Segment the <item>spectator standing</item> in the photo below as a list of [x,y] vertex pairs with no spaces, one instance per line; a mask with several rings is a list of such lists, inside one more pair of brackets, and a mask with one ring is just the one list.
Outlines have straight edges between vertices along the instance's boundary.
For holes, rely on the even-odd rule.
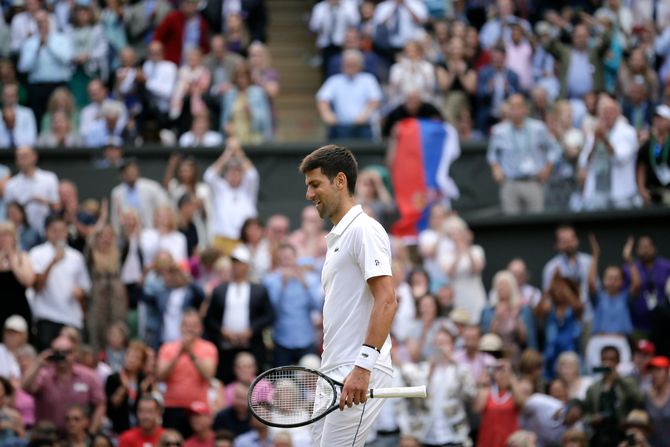
[[271,270],[273,262],[273,254],[268,240],[265,236],[265,230],[262,225],[261,221],[257,218],[248,218],[244,223],[241,230],[240,242],[248,248],[251,254],[251,269],[250,278],[252,282],[260,283],[267,273]]
[[191,129],[183,134],[179,139],[179,147],[212,147],[221,146],[223,143],[223,138],[220,133],[210,129],[210,117],[206,109],[193,117]]
[[428,11],[423,1],[415,0],[385,0],[378,4],[375,9],[372,21],[375,28],[376,39],[376,43],[380,50],[384,50],[387,54],[384,55],[389,61],[393,60],[393,56],[402,50],[408,41],[419,38],[424,25],[428,18]]
[[[107,130],[110,133],[119,136],[125,127],[128,121],[128,114],[124,104],[119,101],[113,100],[108,98],[108,91],[104,83],[99,79],[92,79],[88,84],[87,91],[90,103],[81,110],[79,133],[83,136],[91,135],[96,141],[102,141],[106,142],[104,135],[98,135],[92,132],[99,132],[103,129],[95,129],[96,125],[99,126],[104,123],[105,119],[103,112],[103,107],[107,104],[114,104],[113,109],[118,114],[112,128]],[[109,111],[113,110],[107,106]],[[104,143],[97,143],[101,145]]]
[[144,343],[137,341],[131,341],[126,351],[123,362],[123,367],[120,371],[109,376],[105,384],[105,392],[107,400],[107,417],[111,421],[114,432],[120,434],[137,425],[138,421],[138,408],[141,397],[150,391],[152,383],[151,378],[145,375],[143,370],[147,355]]
[[[68,245],[83,253],[88,238],[93,232],[96,221],[96,217],[80,208],[77,186],[71,180],[62,180],[59,185],[59,194],[61,206],[60,214],[62,215],[68,227]],[[101,222],[105,221],[107,214],[105,210],[101,216]],[[107,208],[104,202],[102,208]]]
[[480,41],[483,48],[488,50],[492,48],[501,41],[508,41],[511,36],[513,25],[520,24],[525,31],[530,32],[530,26],[527,21],[514,15],[514,2],[510,0],[496,0],[494,9],[495,15],[486,21],[480,32]]
[[588,210],[594,210],[610,208],[630,208],[638,205],[637,188],[635,177],[635,169],[636,153],[638,146],[636,131],[621,114],[620,107],[612,98],[602,96],[598,104],[598,123],[594,131],[587,133],[585,145],[579,156],[579,178],[582,189],[582,208]]
[[28,101],[29,106],[34,112],[36,121],[40,123],[45,111],[48,99],[54,91],[68,82],[72,75],[71,67],[74,51],[71,38],[67,34],[59,33],[54,25],[53,20],[46,11],[37,11],[34,17],[37,24],[37,33],[28,38],[20,48],[20,55],[18,65],[18,71],[27,75],[29,96]]
[[[171,98],[169,117],[173,120],[177,120],[180,127],[184,127],[184,123],[189,121],[189,117],[191,118],[206,111],[206,106],[202,97],[209,89],[211,81],[211,74],[207,68],[203,64],[203,56],[201,52],[198,48],[191,48],[187,50],[185,55],[186,59],[179,69],[178,73],[177,82]],[[187,108],[183,107],[187,102]]]
[[636,170],[636,181],[639,192],[645,205],[658,204],[670,205],[670,107],[666,105],[658,105],[655,110],[649,142],[642,145],[637,153]]
[[560,149],[545,125],[540,121],[527,117],[528,110],[522,95],[516,94],[508,99],[510,120],[496,125],[492,130],[487,155],[487,159],[491,167],[493,178],[501,185],[500,196],[503,214],[517,214],[527,212],[541,212],[544,208],[544,183],[548,180],[554,165],[560,157]]
[[129,320],[133,318],[139,301],[142,294],[142,288],[141,284],[143,277],[145,264],[142,255],[139,244],[141,229],[141,225],[139,215],[135,209],[130,208],[123,212],[119,219],[119,224],[121,228],[119,235],[120,261],[121,263],[121,279],[125,287],[128,299]]
[[188,419],[188,412],[194,402],[207,402],[207,394],[210,382],[216,371],[218,358],[216,348],[213,344],[201,338],[202,325],[197,311],[191,310],[184,313],[182,317],[181,328],[181,338],[176,341],[167,343],[162,346],[158,355],[158,378],[166,383],[165,397],[165,410],[163,419],[165,427],[173,428],[188,435],[191,431]]
[[555,249],[559,253],[546,263],[543,270],[542,289],[547,292],[557,271],[561,277],[569,279],[578,285],[580,298],[584,305],[584,309],[582,318],[584,323],[589,325],[584,327],[584,331],[590,334],[590,323],[593,316],[593,311],[590,300],[588,298],[588,276],[592,260],[590,255],[579,251],[579,240],[575,230],[572,226],[566,225],[562,225],[557,228],[555,232]]
[[272,119],[269,99],[263,87],[252,84],[251,70],[248,64],[242,62],[235,69],[232,88],[226,92],[222,99],[221,129],[227,137],[234,137],[244,144],[257,144],[270,139],[272,135]]
[[454,299],[453,303],[455,308],[463,309],[468,313],[469,321],[474,324],[479,324],[481,313],[486,303],[486,294],[481,275],[486,263],[485,252],[481,246],[473,244],[473,238],[472,233],[462,221],[454,221],[448,224],[447,236],[453,241],[453,248],[442,251],[437,259],[449,279],[451,288],[453,289]]
[[605,54],[610,48],[611,39],[609,33],[604,33],[597,44],[589,47],[589,28],[584,24],[579,24],[572,29],[572,45],[562,44],[559,39],[552,38],[548,35],[543,35],[541,42],[547,51],[553,56],[560,67],[558,77],[561,84],[561,96],[569,98],[581,98],[585,93],[603,91],[605,86],[604,71]]
[[[229,139],[225,149],[221,155],[205,172],[203,178],[212,191],[213,215],[211,230],[213,238],[213,244],[224,252],[224,254],[229,254],[238,242],[242,225],[246,219],[257,215],[257,199],[259,184],[259,175],[255,167],[247,157],[236,139]],[[235,209],[237,213],[229,213],[230,209]]]
[[429,360],[433,358],[436,350],[434,341],[437,333],[441,327],[445,324],[445,320],[441,316],[439,302],[435,296],[429,294],[425,294],[416,299],[417,307],[416,315],[408,332],[408,336],[406,344],[408,353],[412,361],[416,363]]
[[[37,128],[34,115],[32,110],[26,107],[19,105],[18,84],[3,84],[2,91],[3,119],[0,123],[0,147],[6,147],[12,149],[23,146],[33,146],[37,138]],[[10,110],[13,117],[12,123],[8,122],[7,117]]]
[[225,383],[229,382],[232,377],[233,360],[236,354],[242,351],[250,351],[256,359],[258,365],[264,368],[266,363],[266,356],[265,347],[262,337],[262,331],[273,323],[274,317],[272,305],[265,286],[249,283],[248,276],[250,268],[250,252],[245,246],[237,246],[231,255],[233,261],[232,272],[232,281],[220,285],[212,292],[212,296],[205,320],[205,324],[208,338],[216,344],[219,351],[219,360],[217,377]]
[[21,250],[28,251],[41,243],[41,238],[39,233],[29,225],[24,207],[17,202],[16,201],[7,203],[7,220],[15,225],[16,235],[18,242],[18,246]]
[[29,225],[40,233],[44,234],[44,221],[51,211],[57,211],[59,207],[58,180],[55,174],[37,167],[38,156],[33,148],[25,146],[17,149],[15,153],[15,161],[19,172],[6,183],[4,191],[4,200],[8,203],[16,201],[24,207]]
[[26,289],[33,285],[35,278],[30,259],[27,252],[19,248],[18,237],[14,224],[10,222],[0,222],[0,287],[3,291],[3,303],[0,309],[0,327],[4,327],[5,320],[15,315],[21,316],[27,322],[32,322],[31,309],[26,294]]
[[296,365],[303,356],[314,352],[315,334],[312,313],[320,313],[323,305],[323,293],[318,275],[310,271],[305,271],[297,264],[297,252],[294,246],[287,244],[280,246],[277,252],[278,265],[274,272],[267,275],[264,281],[274,310],[275,318],[273,326],[273,338],[274,342],[273,357],[275,366]]
[[463,445],[468,442],[469,426],[467,422],[466,405],[474,399],[477,393],[474,378],[468,374],[468,370],[465,365],[457,363],[454,358],[454,337],[446,328],[442,327],[438,331],[435,337],[435,358],[430,360],[428,383],[429,394],[427,419],[422,438],[423,445],[432,446],[450,444]]
[[145,228],[153,228],[155,211],[159,208],[168,204],[169,200],[163,188],[156,182],[146,178],[140,177],[140,170],[137,160],[131,159],[125,161],[119,170],[122,183],[113,188],[111,195],[111,221],[117,232],[120,227],[120,216],[129,209],[135,210],[140,218],[141,226]]
[[309,23],[309,29],[317,35],[316,44],[321,53],[321,61],[322,73],[325,79],[330,60],[336,55],[340,53],[345,40],[345,36],[349,28],[357,26],[360,20],[360,16],[355,3],[347,0],[321,0],[313,6]]
[[211,37],[210,48],[210,53],[204,58],[204,63],[212,76],[212,81],[210,89],[210,94],[214,97],[218,97],[226,93],[232,86],[232,82],[236,68],[240,64],[245,60],[238,54],[228,51],[227,47],[227,43],[224,36],[219,33]]
[[488,368],[492,367],[495,363],[495,358],[489,354],[480,351],[481,330],[479,325],[470,324],[464,328],[461,334],[462,347],[455,350],[453,358],[456,363],[466,368],[471,377],[475,380],[483,375],[487,373]]
[[523,26],[521,22],[513,22],[510,27],[511,31],[508,39],[504,40],[506,51],[506,64],[507,68],[515,72],[518,78],[521,89],[527,92],[533,87],[533,68],[532,64],[533,56],[533,48],[531,44],[528,40]]
[[346,50],[342,57],[342,73],[329,77],[316,94],[318,108],[321,118],[328,127],[328,139],[344,138],[373,139],[373,118],[382,98],[382,94],[379,84],[372,74],[362,72],[363,57],[359,50]]
[[296,248],[299,262],[302,263],[312,264],[318,272],[318,267],[325,257],[327,246],[325,238],[327,233],[323,228],[323,220],[319,217],[318,212],[313,206],[309,205],[304,207],[301,213],[301,226],[290,234],[287,241]]
[[162,42],[154,41],[148,45],[148,55],[147,59],[142,66],[142,70],[138,77],[142,99],[142,121],[157,120],[160,126],[167,126],[169,119],[170,100],[177,80],[178,72],[178,66],[173,62],[164,58],[164,48]]
[[170,61],[179,66],[185,62],[187,51],[193,48],[199,48],[203,54],[209,52],[209,43],[208,26],[206,20],[198,10],[198,0],[186,0],[180,3],[180,9],[170,12],[157,27],[154,34],[153,39],[162,43],[165,51],[165,59]]
[[69,325],[81,330],[84,326],[83,305],[91,286],[90,280],[83,255],[79,252],[67,246],[67,228],[64,220],[55,214],[46,219],[46,235],[47,241],[29,251],[33,269],[36,275],[34,287],[36,294],[33,312],[37,330],[37,345],[46,348],[65,325]]
[[86,254],[87,263],[91,277],[91,292],[86,314],[86,325],[89,343],[96,352],[100,351],[104,346],[110,325],[124,321],[127,313],[127,298],[125,289],[121,280],[121,271],[120,254],[118,248],[116,235],[112,226],[106,223],[93,231]]
[[476,93],[477,85],[477,72],[466,59],[465,54],[465,44],[462,38],[456,37],[452,37],[450,41],[443,43],[444,60],[438,63],[436,67],[436,77],[439,90],[444,95],[444,102],[442,110],[451,122],[454,122],[459,112],[463,110],[469,110],[472,106],[472,99]]
[[513,375],[511,363],[506,359],[501,359],[496,362],[491,377],[488,373],[477,379],[478,394],[473,405],[473,411],[481,414],[481,420],[477,443],[477,447],[504,447],[508,437],[519,428],[519,415],[522,401],[522,397],[519,384]]
[[476,123],[479,130],[486,133],[490,127],[502,118],[502,111],[505,101],[512,95],[518,94],[521,90],[517,74],[505,67],[505,62],[506,52],[504,47],[494,47],[490,53],[490,63],[481,68],[477,77],[477,114]]
[[618,75],[618,91],[620,95],[628,91],[630,84],[635,82],[637,78],[641,77],[644,85],[647,90],[652,103],[657,103],[659,99],[660,87],[658,75],[654,69],[649,66],[643,49],[639,48],[634,48],[630,53],[627,63],[622,65]]
[[84,106],[88,101],[86,89],[91,79],[98,78],[105,80],[109,78],[108,53],[109,46],[103,28],[95,14],[91,0],[77,0],[72,11],[72,28],[70,32],[74,51],[73,56],[74,71],[69,83],[69,87],[75,96],[76,104],[80,107]]
[[391,136],[395,124],[407,118],[429,119],[443,121],[441,112],[431,103],[422,99],[420,91],[411,91],[404,97],[404,101],[389,112],[384,119],[382,127],[382,135],[385,139]]
[[29,326],[25,319],[19,315],[12,315],[3,322],[3,329],[2,344],[0,344],[0,376],[13,381],[21,378],[21,371],[17,359],[17,354],[22,347],[27,346],[29,331]]
[[584,403],[585,421],[590,427],[593,432],[590,445],[594,447],[617,445],[623,438],[624,434],[622,430],[626,417],[631,410],[640,406],[642,396],[633,384],[619,377],[617,373],[617,366],[620,359],[618,349],[611,346],[606,346],[601,351],[601,364],[606,370],[601,379],[597,381],[588,389]]
[[655,447],[670,447],[670,359],[663,356],[656,356],[648,364],[651,376],[651,388],[645,392],[644,399],[644,407],[649,415],[652,428],[650,436],[650,444]]
[[143,338],[151,348],[158,348],[162,343],[178,341],[181,336],[181,326],[184,315],[192,308],[198,309],[204,300],[203,292],[193,281],[191,277],[176,264],[168,252],[162,251],[157,254],[153,264],[153,270],[148,273],[144,283],[144,293],[141,299],[147,313],[141,313],[145,320],[140,319],[140,325]]
[[51,344],[51,349],[46,350],[41,353],[36,363],[27,371],[22,380],[22,388],[27,391],[35,397],[36,415],[37,420],[44,420],[52,422],[60,432],[64,432],[66,427],[66,412],[71,406],[78,405],[90,411],[91,417],[90,431],[97,432],[101,426],[105,411],[104,393],[100,382],[94,371],[75,362],[76,358],[75,346],[71,340],[64,336],[58,336]]
[[[25,6],[25,10],[17,13],[11,18],[10,27],[10,49],[13,54],[19,53],[22,47],[31,36],[37,34],[39,27],[37,17],[40,12],[44,12],[40,0],[28,0],[16,6]],[[57,26],[56,18],[49,14],[48,16],[51,28],[55,30]]]
[[423,49],[418,40],[410,40],[405,45],[403,53],[400,57],[398,62],[391,66],[389,80],[389,96],[392,103],[397,104],[401,102],[409,92],[415,91],[419,92],[422,98],[427,99],[433,95],[436,85],[435,67],[424,58]]
[[85,410],[79,406],[71,406],[67,411],[65,417],[66,431],[66,435],[64,440],[64,444],[69,447],[78,447],[91,445],[92,440],[89,430],[90,423],[89,418]]
[[578,355],[572,351],[566,351],[559,355],[555,364],[557,377],[560,380],[565,384],[568,399],[575,399],[584,400],[588,389],[593,383],[594,379],[589,375],[580,375],[580,360]]
[[[349,28],[346,32],[343,47],[343,51],[349,49],[357,50],[362,52],[364,58],[363,71],[374,75],[377,80],[381,81],[386,79],[388,75],[388,69],[385,64],[381,59],[370,47],[366,41],[364,46],[362,33],[356,28]],[[330,58],[327,73],[327,77],[341,73],[342,63],[342,52],[341,52]]]
[[153,264],[156,257],[159,252],[164,251],[170,253],[173,260],[177,264],[187,261],[189,257],[186,238],[177,230],[177,217],[175,212],[172,207],[166,206],[161,206],[154,211],[154,224],[153,228],[146,228],[140,231],[140,249],[142,252],[143,259],[148,265]]
[[151,44],[147,45],[148,43],[152,42],[155,31],[158,26],[172,10],[171,4],[165,0],[142,0],[132,4],[126,5],[123,11],[123,21],[125,26],[129,44],[133,47],[139,60],[147,57],[147,50],[151,50]]
[[163,411],[161,404],[157,398],[149,394],[146,394],[140,397],[137,407],[137,427],[128,430],[122,433],[119,438],[118,447],[147,447],[149,446],[157,447],[164,431],[161,425],[161,419]]
[[[666,285],[670,275],[670,261],[658,255],[655,241],[650,235],[644,235],[637,238],[635,266],[640,278],[640,292],[636,295],[631,296],[630,310],[634,330],[643,335],[650,333],[652,315],[657,305],[662,305],[667,302]],[[627,282],[631,282],[631,270],[624,266]]]

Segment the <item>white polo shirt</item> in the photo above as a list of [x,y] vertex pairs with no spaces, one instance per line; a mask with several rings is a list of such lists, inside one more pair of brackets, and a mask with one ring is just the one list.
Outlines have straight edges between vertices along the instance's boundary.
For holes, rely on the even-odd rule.
[[[83,329],[83,311],[80,303],[73,295],[74,288],[79,287],[89,294],[91,284],[83,255],[75,249],[66,246],[64,258],[53,266],[48,276],[44,289],[36,294],[32,309],[34,319],[39,320],[46,320],[73,326],[79,329]],[[50,242],[46,242],[33,248],[29,253],[30,258],[33,269],[36,274],[43,274],[55,255],[55,248]]]
[[[326,237],[328,248],[322,273],[322,283],[324,288],[325,298],[323,313],[324,339],[324,348],[321,371],[327,372],[340,366],[353,364],[365,340],[374,302],[374,298],[367,283],[368,279],[380,276],[392,276],[391,265],[391,249],[388,235],[379,223],[364,213],[361,206],[357,205],[351,208]],[[390,335],[385,341],[375,367],[392,374],[393,370],[390,356],[391,342]]]

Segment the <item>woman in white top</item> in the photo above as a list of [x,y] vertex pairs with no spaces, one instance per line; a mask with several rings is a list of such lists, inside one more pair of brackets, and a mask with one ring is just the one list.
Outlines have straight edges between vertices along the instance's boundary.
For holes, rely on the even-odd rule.
[[482,280],[481,273],[485,266],[485,255],[482,247],[472,244],[472,233],[462,219],[455,217],[448,219],[445,224],[447,236],[453,241],[453,249],[442,253],[439,261],[444,271],[450,280],[454,296],[454,308],[461,308],[467,311],[472,324],[479,324],[481,313],[486,303],[486,294]]
[[179,139],[179,147],[213,147],[223,145],[223,138],[221,134],[210,129],[210,114],[205,110],[193,117],[191,129],[183,134]]
[[180,153],[175,153],[169,158],[162,184],[167,191],[175,207],[183,195],[187,193],[196,199],[197,210],[193,220],[196,227],[201,248],[207,247],[210,237],[211,220],[213,216],[211,196],[211,191],[209,187],[206,183],[199,181],[200,177],[199,171],[194,158],[190,157],[183,157]]
[[580,368],[579,357],[575,352],[567,351],[559,355],[556,366],[557,377],[565,383],[567,390],[569,399],[577,398],[584,401],[588,389],[594,382],[593,378],[586,376],[580,376]]
[[185,236],[181,233],[177,231],[177,224],[175,212],[170,207],[159,207],[154,214],[154,228],[142,229],[140,236],[140,247],[145,265],[148,266],[152,264],[157,253],[161,251],[166,251],[170,253],[176,264],[188,260],[187,243]]
[[402,56],[399,61],[391,67],[389,79],[390,97],[400,103],[409,92],[417,91],[421,93],[422,98],[429,98],[433,95],[436,83],[435,70],[432,64],[424,59],[423,50],[421,44],[417,41],[409,41],[405,46]]
[[423,428],[422,439],[423,445],[464,445],[468,443],[469,429],[468,419],[465,406],[468,401],[472,401],[476,395],[476,389],[474,381],[467,369],[453,360],[454,344],[454,337],[445,327],[440,327],[435,335],[434,344],[435,348],[434,356],[430,361],[428,381],[428,414]]

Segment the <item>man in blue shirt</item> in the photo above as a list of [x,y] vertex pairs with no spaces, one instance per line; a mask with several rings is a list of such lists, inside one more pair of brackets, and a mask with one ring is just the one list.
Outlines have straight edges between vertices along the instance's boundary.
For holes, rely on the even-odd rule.
[[297,252],[294,246],[287,244],[282,244],[278,250],[278,268],[266,277],[265,282],[275,314],[275,320],[273,328],[274,350],[274,360],[275,366],[297,364],[304,355],[314,353],[315,331],[311,313],[321,313],[323,304],[323,293],[319,277],[315,272],[303,270],[297,263]]
[[28,79],[29,93],[28,102],[35,115],[36,122],[40,122],[42,117],[46,110],[46,106],[51,93],[58,87],[63,85],[69,81],[72,75],[71,65],[73,54],[73,48],[72,41],[69,35],[50,29],[50,23],[49,14],[45,11],[40,11],[35,14],[35,20],[37,24],[38,32],[27,40],[21,48],[18,66],[18,71],[26,74]]

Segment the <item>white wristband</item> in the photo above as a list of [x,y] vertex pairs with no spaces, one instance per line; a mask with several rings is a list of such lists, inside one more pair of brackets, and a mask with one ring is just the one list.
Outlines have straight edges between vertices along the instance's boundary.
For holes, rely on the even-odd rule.
[[380,353],[372,347],[366,346],[361,346],[358,357],[355,362],[355,366],[360,367],[369,371],[372,371]]

